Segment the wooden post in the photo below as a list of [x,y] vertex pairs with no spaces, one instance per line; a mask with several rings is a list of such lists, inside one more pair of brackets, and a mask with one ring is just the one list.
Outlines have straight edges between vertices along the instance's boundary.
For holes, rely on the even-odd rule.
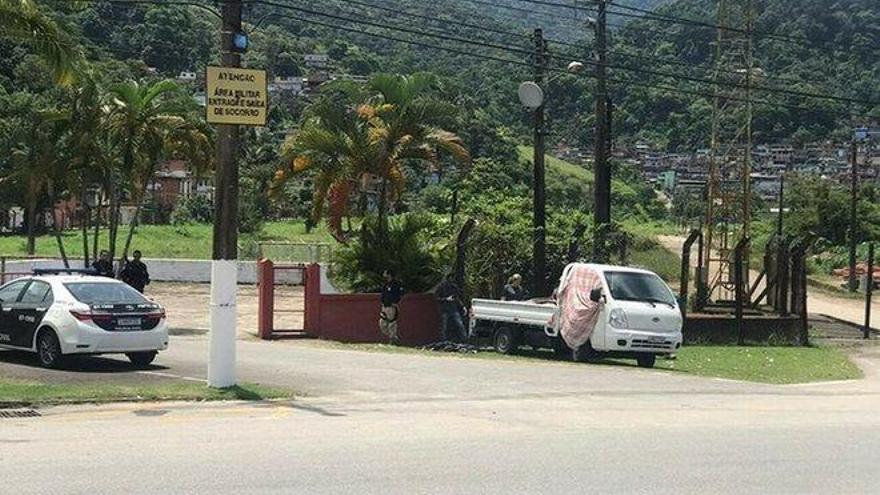
[[274,329],[274,265],[272,261],[267,259],[260,259],[257,264],[258,290],[258,334],[260,339],[269,340],[272,338]]
[[867,274],[866,280],[865,311],[865,323],[863,333],[865,339],[870,339],[871,321],[871,312],[872,296],[874,284],[873,272],[874,266],[874,243],[869,244]]

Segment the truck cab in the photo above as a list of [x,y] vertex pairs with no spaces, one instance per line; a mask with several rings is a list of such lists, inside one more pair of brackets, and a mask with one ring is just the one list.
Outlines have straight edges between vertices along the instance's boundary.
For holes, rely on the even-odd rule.
[[491,337],[497,352],[514,353],[521,345],[553,349],[560,354],[570,353],[576,361],[603,357],[635,359],[641,367],[652,367],[658,355],[674,355],[682,345],[682,315],[673,292],[659,276],[647,270],[621,266],[575,263],[566,267],[552,298],[519,302],[473,299],[471,311],[471,334],[475,337]]

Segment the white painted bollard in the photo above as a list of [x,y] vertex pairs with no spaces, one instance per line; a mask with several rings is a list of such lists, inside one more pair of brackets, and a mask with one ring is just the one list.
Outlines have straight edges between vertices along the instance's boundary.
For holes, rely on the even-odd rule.
[[210,345],[207,379],[209,387],[222,388],[229,387],[236,384],[236,353],[237,319],[236,301],[237,291],[237,260],[213,260],[211,270],[210,332]]

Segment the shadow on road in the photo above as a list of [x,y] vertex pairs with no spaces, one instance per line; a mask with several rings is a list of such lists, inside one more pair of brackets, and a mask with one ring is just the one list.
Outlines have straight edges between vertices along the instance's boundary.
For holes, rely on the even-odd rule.
[[[154,371],[167,370],[168,367],[153,364],[148,366],[136,367],[123,357],[119,359],[114,359],[101,356],[68,356],[59,371],[78,373],[131,373],[141,371]],[[7,350],[9,351],[0,351],[0,364],[12,364],[43,369],[38,360],[36,354],[20,351]]]

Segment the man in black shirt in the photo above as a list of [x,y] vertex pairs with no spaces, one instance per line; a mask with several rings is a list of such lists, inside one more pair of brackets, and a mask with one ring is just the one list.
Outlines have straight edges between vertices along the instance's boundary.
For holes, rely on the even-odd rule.
[[120,277],[124,282],[140,292],[143,293],[146,285],[150,284],[150,279],[147,267],[141,260],[142,254],[140,250],[133,251],[133,260],[126,260],[124,267],[120,275]]
[[454,281],[454,274],[449,274],[446,278],[437,288],[435,292],[440,309],[441,323],[441,333],[444,341],[448,341],[453,340],[463,342],[467,340],[467,335],[465,330],[461,312],[461,293],[459,288]]
[[92,268],[96,271],[99,276],[114,278],[114,273],[112,260],[108,251],[102,250],[100,253],[100,257],[93,263]]
[[379,318],[379,328],[383,335],[389,339],[389,343],[393,345],[399,345],[398,325],[399,311],[399,304],[403,296],[404,291],[401,285],[396,279],[393,271],[387,268],[383,273],[384,282],[381,294],[381,308]]

